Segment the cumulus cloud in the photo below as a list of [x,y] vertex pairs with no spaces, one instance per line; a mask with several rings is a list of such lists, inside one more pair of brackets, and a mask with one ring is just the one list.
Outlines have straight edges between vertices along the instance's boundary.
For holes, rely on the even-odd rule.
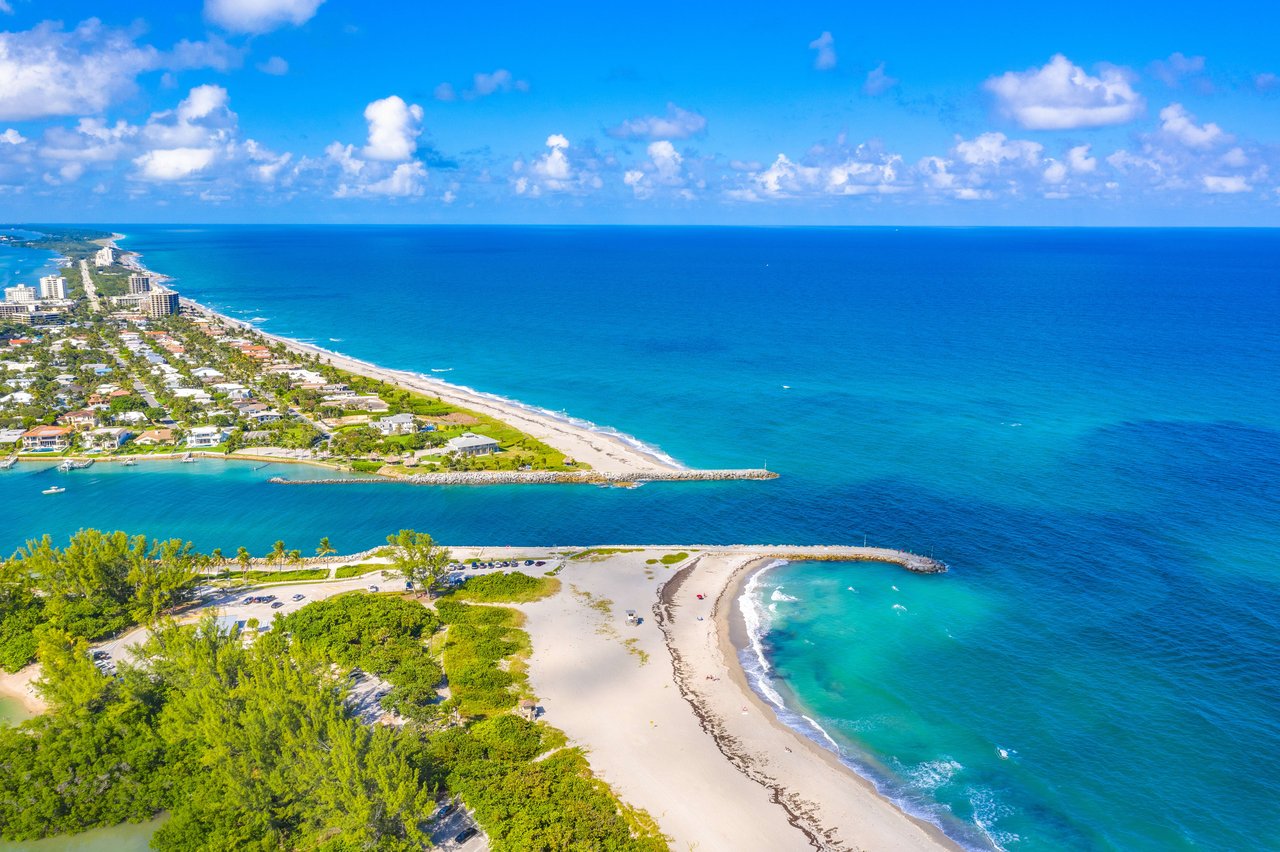
[[849,148],[842,136],[834,146],[815,145],[803,160],[798,161],[781,152],[768,167],[749,173],[745,184],[729,190],[727,194],[732,199],[746,201],[763,201],[809,197],[879,195],[894,194],[908,190],[907,171],[900,155],[881,150],[877,145],[864,144]]
[[368,123],[368,141],[362,151],[363,156],[370,159],[384,161],[403,161],[412,157],[417,148],[417,139],[421,132],[422,109],[418,104],[410,105],[397,95],[392,96],[371,102],[365,109],[364,116]]
[[1208,148],[1223,142],[1230,141],[1231,137],[1227,134],[1215,123],[1207,123],[1202,126],[1195,125],[1195,118],[1179,103],[1174,103],[1160,110],[1161,132],[1171,138],[1190,148]]
[[204,0],[204,18],[230,32],[253,34],[261,34],[286,25],[301,26],[313,17],[324,0]]
[[955,152],[961,161],[971,165],[1000,165],[1006,162],[1027,166],[1037,166],[1044,145],[1026,140],[1010,140],[1005,134],[997,132],[987,132],[971,140],[958,140],[955,146]]
[[837,56],[834,46],[834,38],[830,32],[824,31],[820,36],[809,43],[809,48],[815,51],[814,67],[819,70],[830,70],[835,68],[837,64]]
[[1027,129],[1069,129],[1095,127],[1125,123],[1135,118],[1143,110],[1144,102],[1131,85],[1130,75],[1122,69],[1111,66],[1102,67],[1097,76],[1090,75],[1061,54],[1056,54],[1045,66],[1020,72],[1009,72],[987,80],[984,87],[995,96],[1002,112]]
[[1213,194],[1237,194],[1253,191],[1244,176],[1203,175],[1202,180],[1204,191]]
[[698,113],[683,109],[670,101],[663,116],[650,115],[629,119],[607,130],[609,136],[619,139],[684,139],[699,135],[705,132],[707,124],[706,118]]
[[25,143],[27,140],[20,132],[13,128],[9,128],[0,135],[0,143],[11,145],[19,145]]
[[898,80],[888,75],[885,70],[886,64],[882,62],[868,74],[863,86],[863,92],[868,95],[876,96],[890,89],[897,84]]
[[422,163],[414,161],[399,164],[383,179],[364,184],[354,185],[341,184],[335,192],[336,197],[368,196],[404,197],[411,196],[419,196],[424,193],[427,172]]
[[1070,148],[1067,154],[1068,163],[1072,171],[1083,174],[1093,173],[1097,167],[1097,159],[1090,155],[1090,145],[1080,145]]
[[273,56],[256,66],[258,70],[269,75],[278,76],[282,76],[288,73],[289,69],[289,65],[287,61],[279,56]]
[[174,148],[151,150],[134,159],[134,163],[141,177],[153,180],[168,181],[178,180],[189,177],[208,168],[213,162],[216,152],[213,148]]
[[598,173],[599,160],[591,151],[574,148],[564,134],[554,133],[545,138],[545,152],[528,162],[518,158],[512,165],[513,176],[512,185],[516,194],[536,198],[545,193],[560,193],[580,195],[599,189],[604,184]]

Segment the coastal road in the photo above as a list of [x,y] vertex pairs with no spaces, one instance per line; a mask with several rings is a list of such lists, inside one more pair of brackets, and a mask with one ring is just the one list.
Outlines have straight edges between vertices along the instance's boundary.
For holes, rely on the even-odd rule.
[[84,290],[93,311],[100,312],[101,308],[100,302],[89,268],[87,260],[81,259],[80,266]]

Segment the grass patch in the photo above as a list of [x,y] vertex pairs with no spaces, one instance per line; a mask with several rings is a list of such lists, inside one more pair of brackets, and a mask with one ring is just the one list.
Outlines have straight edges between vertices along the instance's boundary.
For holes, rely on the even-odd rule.
[[623,643],[629,653],[637,656],[640,661],[641,665],[647,664],[650,659],[650,655],[645,651],[638,647],[638,637],[632,637],[627,639]]
[[247,578],[252,581],[265,582],[279,582],[324,579],[328,577],[328,569],[301,569],[282,571],[248,571]]
[[361,576],[381,570],[386,570],[389,566],[369,563],[361,563],[357,564],[339,567],[336,571],[335,576],[339,579]]
[[352,470],[357,472],[374,473],[378,471],[384,466],[384,462],[366,461],[355,461],[351,463]]
[[437,602],[437,611],[441,620],[448,628],[441,649],[441,656],[451,694],[450,701],[464,717],[487,718],[512,710],[526,688],[523,667],[509,663],[504,667],[499,663],[510,658],[526,658],[530,649],[529,636],[518,628],[524,622],[520,612],[502,607],[469,605],[446,597]]
[[574,554],[569,558],[575,561],[600,561],[614,555],[627,553],[642,552],[642,548],[593,548]]
[[509,573],[494,573],[471,577],[450,596],[456,599],[481,603],[494,602],[523,603],[538,600],[556,593],[560,588],[560,581],[551,577],[535,578],[518,571]]
[[659,558],[654,558],[646,560],[646,564],[651,565],[662,564],[670,566],[683,561],[689,557],[689,553],[685,552],[679,552],[672,554],[666,554]]

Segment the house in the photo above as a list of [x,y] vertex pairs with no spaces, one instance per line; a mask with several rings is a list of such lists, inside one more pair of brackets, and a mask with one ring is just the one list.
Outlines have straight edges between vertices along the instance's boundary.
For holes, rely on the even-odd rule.
[[198,426],[189,430],[186,440],[186,446],[192,448],[208,448],[216,446],[226,440],[227,434],[222,427],[214,425]]
[[211,367],[204,366],[192,370],[192,375],[206,383],[211,383],[224,377],[223,373]]
[[21,437],[24,452],[55,452],[65,450],[70,447],[72,431],[69,427],[41,425],[24,432]]
[[24,429],[0,429],[0,445],[5,445],[17,443],[21,440],[24,434]]
[[385,436],[408,434],[412,434],[418,431],[418,425],[413,415],[405,413],[381,418],[372,422],[371,426]]
[[353,395],[350,396],[326,397],[323,401],[328,404],[339,406],[345,409],[368,411],[374,413],[381,413],[389,411],[390,405],[377,396],[368,395],[364,396]]
[[25,391],[17,391],[0,398],[0,402],[8,404],[21,405],[29,405],[33,403],[35,398],[33,394]]
[[86,409],[82,409],[60,415],[57,419],[58,423],[78,430],[83,429],[91,429],[97,425],[97,412]]
[[451,439],[445,444],[446,451],[461,456],[467,457],[491,454],[497,452],[500,446],[498,441],[492,438],[470,432],[466,432],[461,435]]
[[172,444],[174,440],[173,430],[165,428],[149,430],[143,432],[135,439],[134,443],[140,446],[150,446]]
[[245,412],[247,418],[260,424],[264,423],[277,421],[281,419],[282,415],[278,411],[267,409],[251,413]]
[[138,411],[126,411],[116,415],[112,419],[117,422],[121,422],[135,425],[147,422],[147,417],[145,413]]
[[117,449],[129,440],[131,436],[130,430],[120,427],[104,427],[90,430],[85,436],[85,443],[88,448],[103,451],[111,451]]

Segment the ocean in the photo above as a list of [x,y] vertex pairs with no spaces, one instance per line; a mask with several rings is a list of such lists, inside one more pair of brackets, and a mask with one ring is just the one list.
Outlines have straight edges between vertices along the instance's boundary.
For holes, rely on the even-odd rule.
[[266,478],[305,469],[222,463],[97,467],[65,476],[66,494],[41,496],[42,482],[62,475],[27,466],[0,475],[0,545],[92,525],[192,539],[203,548],[268,550],[275,538],[308,551],[324,535],[344,550],[364,548],[405,526],[460,544],[740,543],[867,543],[932,553],[952,566],[945,576],[914,576],[887,566],[794,564],[771,569],[751,590],[770,681],[798,725],[840,752],[909,809],[932,816],[968,846],[1016,849],[1263,849],[1279,847],[1280,649],[1280,232],[1260,230],[575,228],[563,227],[116,227],[150,267],[173,276],[183,294],[263,327],[354,356],[500,394],[617,429],[695,467],[767,466],[782,475],[770,482],[652,484],[632,490],[580,487],[273,486]]

